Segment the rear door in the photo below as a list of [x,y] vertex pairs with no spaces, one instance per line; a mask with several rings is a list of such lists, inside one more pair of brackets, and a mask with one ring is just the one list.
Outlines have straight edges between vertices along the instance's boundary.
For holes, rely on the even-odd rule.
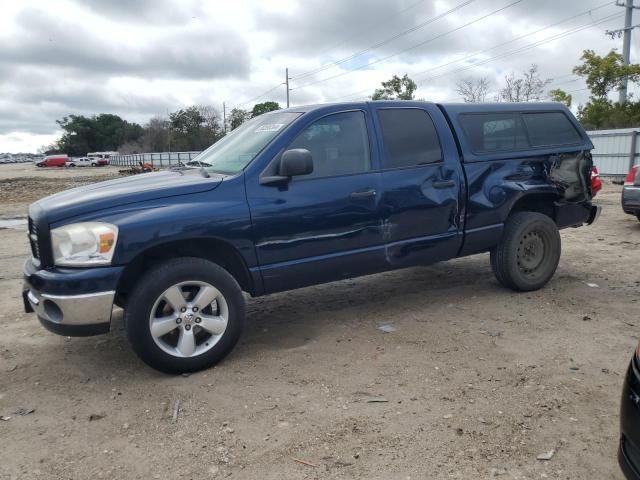
[[373,104],[376,114],[376,126],[380,141],[383,194],[381,208],[383,219],[383,237],[386,247],[386,260],[392,267],[420,263],[426,264],[451,258],[456,256],[462,243],[462,228],[461,224],[464,187],[464,179],[454,138],[442,114],[435,105],[405,106],[387,106],[383,104]]

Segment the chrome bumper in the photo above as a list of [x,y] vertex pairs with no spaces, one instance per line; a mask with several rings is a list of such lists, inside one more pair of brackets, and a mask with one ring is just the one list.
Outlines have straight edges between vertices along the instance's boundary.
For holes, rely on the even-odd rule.
[[115,291],[99,292],[89,294],[73,295],[68,296],[44,294],[30,288],[24,292],[25,302],[29,304],[41,321],[62,327],[66,326],[73,327],[78,326],[109,325],[111,320]]

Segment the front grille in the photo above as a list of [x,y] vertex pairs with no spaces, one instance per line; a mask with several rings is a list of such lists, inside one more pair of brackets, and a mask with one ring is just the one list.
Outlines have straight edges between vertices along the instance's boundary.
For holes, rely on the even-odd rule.
[[28,233],[29,239],[32,255],[35,259],[40,259],[40,254],[36,226],[30,216],[28,219]]

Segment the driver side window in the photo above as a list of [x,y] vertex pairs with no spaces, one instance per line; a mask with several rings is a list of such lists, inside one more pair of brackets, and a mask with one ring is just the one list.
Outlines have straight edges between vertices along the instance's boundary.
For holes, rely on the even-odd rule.
[[312,156],[314,168],[313,173],[295,178],[303,179],[327,177],[361,173],[371,170],[369,144],[364,111],[352,111],[329,115],[317,120],[307,127],[293,140],[287,149],[295,149],[300,148],[309,150]]

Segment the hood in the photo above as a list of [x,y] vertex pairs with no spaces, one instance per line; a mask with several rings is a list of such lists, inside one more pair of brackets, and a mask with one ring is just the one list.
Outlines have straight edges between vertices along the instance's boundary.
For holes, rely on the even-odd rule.
[[215,189],[221,182],[223,178],[219,176],[203,177],[198,170],[191,171],[167,171],[143,174],[91,184],[66,190],[39,200],[31,205],[29,209],[29,216],[37,222],[44,220],[49,224],[68,218],[87,213],[129,204],[173,196],[198,193]]

